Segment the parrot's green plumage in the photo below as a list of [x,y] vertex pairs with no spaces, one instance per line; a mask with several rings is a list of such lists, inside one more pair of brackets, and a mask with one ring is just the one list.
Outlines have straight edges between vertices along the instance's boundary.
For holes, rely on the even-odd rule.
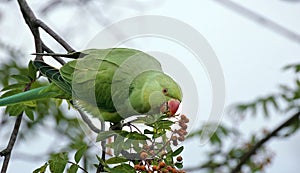
[[164,108],[173,114],[175,113],[182,98],[181,90],[178,84],[170,77],[163,72],[160,63],[153,57],[143,52],[137,50],[124,48],[114,48],[110,49],[92,49],[65,55],[67,57],[72,57],[77,59],[67,63],[58,70],[41,61],[33,61],[34,64],[44,76],[48,77],[52,83],[47,86],[34,89],[15,95],[0,99],[0,106],[45,98],[58,98],[70,100],[80,108],[103,120],[115,123],[119,122],[124,119],[133,115],[155,113],[159,113],[161,106],[165,103],[171,103]]

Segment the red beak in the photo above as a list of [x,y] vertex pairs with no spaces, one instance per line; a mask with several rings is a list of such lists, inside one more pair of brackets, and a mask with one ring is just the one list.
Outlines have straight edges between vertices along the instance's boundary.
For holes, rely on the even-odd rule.
[[162,105],[160,109],[162,111],[160,112],[167,113],[172,116],[175,115],[175,114],[177,111],[179,107],[180,103],[180,101],[173,99],[170,100]]

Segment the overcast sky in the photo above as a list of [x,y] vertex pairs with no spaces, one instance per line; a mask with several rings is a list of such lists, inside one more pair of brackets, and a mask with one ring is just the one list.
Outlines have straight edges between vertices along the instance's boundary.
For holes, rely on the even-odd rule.
[[[59,9],[55,15],[45,16],[45,21],[72,44],[77,49],[84,49],[88,43],[104,26],[128,17],[145,14],[169,16],[182,21],[190,25],[200,32],[206,39],[214,50],[220,62],[225,77],[226,89],[226,106],[242,101],[247,101],[263,95],[278,91],[278,85],[284,83],[292,83],[294,75],[289,72],[282,72],[281,68],[285,65],[292,63],[299,62],[300,50],[300,44],[285,37],[246,18],[214,1],[208,0],[189,0],[185,1],[175,0],[168,0],[151,2],[147,0],[134,3],[127,1],[114,1],[108,6],[101,9],[103,16],[99,18],[95,12],[86,10],[80,11],[74,7],[69,10]],[[300,3],[290,3],[280,0],[264,0],[240,1],[234,0],[239,4],[273,21],[291,30],[300,34],[300,25],[299,21],[300,13]],[[20,14],[16,2],[0,3],[0,10],[2,14],[2,20],[0,24],[0,30],[1,40],[23,48],[25,53],[33,53],[33,46],[32,37]],[[276,154],[273,163],[265,169],[270,173],[295,172],[300,169],[299,161],[300,149],[299,150],[300,134],[299,132],[289,138],[282,140],[272,140],[269,145]],[[248,117],[237,125],[246,135],[265,127],[272,129],[288,116],[277,113],[267,120],[259,115],[255,118]],[[200,146],[196,140],[185,144],[184,163],[188,166],[197,164],[199,160],[195,159],[195,155],[200,156],[204,151],[204,146]],[[39,165],[35,163],[31,164],[27,162],[13,161],[9,168],[10,172],[30,172]],[[18,151],[25,149],[30,150],[40,146],[49,136],[40,136],[40,143],[31,143],[21,146]],[[33,7],[43,6],[41,1],[33,1]],[[208,89],[207,80],[203,78],[203,88]],[[222,121],[230,123],[229,119],[225,114]],[[203,113],[208,112],[209,105],[203,107]],[[155,46],[149,43],[144,49],[148,49],[152,45],[154,50]],[[205,94],[200,97],[210,99]],[[75,37],[79,31],[82,35]],[[49,40],[50,44],[54,45],[53,41]],[[127,9],[134,6],[134,10]],[[136,47],[143,49],[142,45]],[[63,50],[57,47],[57,51]],[[99,21],[103,22],[100,26]]]

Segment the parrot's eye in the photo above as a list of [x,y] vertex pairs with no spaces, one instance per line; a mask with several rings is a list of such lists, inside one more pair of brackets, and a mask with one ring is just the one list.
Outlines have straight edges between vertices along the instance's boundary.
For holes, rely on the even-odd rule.
[[164,95],[165,93],[165,96],[168,92],[168,89],[166,88],[165,87],[162,91]]

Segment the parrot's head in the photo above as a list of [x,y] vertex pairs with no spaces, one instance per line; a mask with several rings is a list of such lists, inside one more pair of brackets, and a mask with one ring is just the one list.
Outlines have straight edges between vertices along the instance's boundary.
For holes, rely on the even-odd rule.
[[137,112],[150,114],[151,113],[157,113],[161,112],[172,116],[176,113],[182,100],[182,92],[180,87],[171,77],[160,71],[147,71],[140,74],[135,78],[130,87],[130,101],[132,106]]

